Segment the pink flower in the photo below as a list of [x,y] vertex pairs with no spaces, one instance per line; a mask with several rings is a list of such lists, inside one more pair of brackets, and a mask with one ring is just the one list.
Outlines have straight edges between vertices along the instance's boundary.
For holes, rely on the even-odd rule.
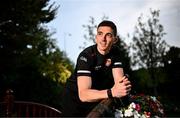
[[140,105],[138,104],[137,103],[135,109],[139,112],[141,109]]
[[147,118],[150,118],[151,114],[152,113],[148,112],[145,111],[144,113]]
[[[141,94],[139,95],[131,95],[130,98],[131,103],[127,108],[123,107],[118,110],[118,112],[116,112],[116,116],[118,115],[122,115],[126,118],[128,118],[134,116],[136,118],[142,118],[140,117],[145,118],[156,117],[160,117],[164,116],[163,106],[162,105],[158,99],[155,98],[157,97]],[[120,117],[115,117],[118,118]]]

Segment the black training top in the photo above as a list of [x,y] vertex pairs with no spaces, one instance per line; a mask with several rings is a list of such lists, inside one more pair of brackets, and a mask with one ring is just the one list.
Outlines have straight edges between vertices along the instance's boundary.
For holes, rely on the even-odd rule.
[[[81,102],[79,99],[77,89],[77,77],[80,76],[90,76],[92,79],[92,87],[90,88],[100,90],[111,88],[114,84],[114,80],[112,74],[112,68],[122,68],[121,56],[120,56],[118,47],[113,46],[108,54],[104,55],[100,54],[97,49],[97,45],[94,45],[87,48],[83,51],[82,51],[78,57],[76,67],[74,73],[68,80],[67,82],[66,89],[67,89],[68,89],[69,95],[72,94],[70,95],[75,96],[70,100],[73,100],[73,102],[68,101],[67,97],[69,97],[66,94],[65,98],[67,103],[64,107],[68,107],[67,104],[69,103],[71,103],[71,107],[75,105],[74,103],[78,103],[76,105],[82,104],[81,105],[81,109],[83,105],[84,104],[84,107],[88,110],[92,108],[91,104],[93,105],[93,103],[85,103]],[[68,115],[70,115],[70,111],[68,109]],[[75,109],[77,110],[76,112],[78,112],[78,109],[77,106]],[[67,90],[66,90],[66,91],[65,95],[67,92]],[[80,109],[79,112],[81,112],[82,113]]]

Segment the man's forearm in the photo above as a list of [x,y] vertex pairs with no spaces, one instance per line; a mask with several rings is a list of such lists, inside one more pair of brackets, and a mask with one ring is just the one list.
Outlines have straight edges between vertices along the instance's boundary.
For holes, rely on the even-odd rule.
[[108,90],[97,90],[91,89],[88,89],[84,90],[80,92],[79,93],[79,97],[82,102],[98,102],[98,101],[103,99],[108,98],[107,91]]

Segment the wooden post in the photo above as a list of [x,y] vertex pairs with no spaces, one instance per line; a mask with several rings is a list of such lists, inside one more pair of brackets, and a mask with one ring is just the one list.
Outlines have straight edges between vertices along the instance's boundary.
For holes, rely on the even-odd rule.
[[92,110],[86,117],[87,118],[97,118],[102,116],[104,112],[108,110],[112,103],[112,100],[110,99],[105,99],[103,100],[94,108]]
[[5,112],[7,113],[5,113],[7,117],[11,117],[13,112],[13,108],[14,100],[13,91],[10,89],[9,88],[6,92],[6,96],[4,98],[5,105],[6,111]]

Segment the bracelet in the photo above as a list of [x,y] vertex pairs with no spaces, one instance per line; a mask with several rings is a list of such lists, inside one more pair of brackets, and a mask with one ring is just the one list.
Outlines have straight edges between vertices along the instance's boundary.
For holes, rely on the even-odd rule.
[[111,98],[109,99],[113,98],[111,89],[108,89],[107,92],[108,98]]

